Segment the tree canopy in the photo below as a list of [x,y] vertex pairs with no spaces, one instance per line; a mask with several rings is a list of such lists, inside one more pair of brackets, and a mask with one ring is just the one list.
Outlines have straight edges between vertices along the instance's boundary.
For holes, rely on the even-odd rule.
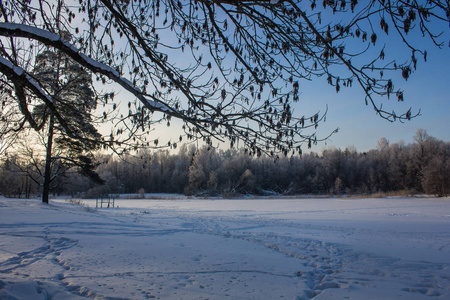
[[[184,122],[179,139],[163,146],[175,146],[181,141],[202,139],[209,145],[215,140],[229,140],[232,147],[238,143],[251,154],[267,153],[273,155],[301,152],[301,145],[310,146],[318,141],[315,130],[327,112],[308,115],[293,110],[293,103],[299,100],[302,81],[322,77],[339,92],[344,87],[354,87],[364,90],[366,104],[372,106],[381,117],[391,121],[408,120],[419,113],[409,109],[405,112],[394,112],[383,109],[383,99],[394,97],[399,101],[404,101],[403,91],[395,88],[394,79],[399,73],[406,81],[420,59],[427,60],[427,52],[410,35],[419,34],[441,48],[445,44],[440,35],[450,23],[450,5],[448,1],[401,1],[377,0],[373,1],[341,0],[332,1],[272,0],[260,1],[214,0],[179,1],[171,0],[80,0],[76,1],[50,0],[0,0],[0,67],[2,92],[2,138],[6,138],[28,126],[38,130],[41,125],[32,112],[38,105],[46,105],[69,138],[86,141],[92,139],[76,129],[57,106],[51,94],[33,73],[37,55],[46,49],[57,50],[71,58],[101,83],[114,82],[135,96],[124,113],[111,93],[98,93],[96,100],[106,108],[100,116],[115,123],[110,135],[93,141],[115,149],[158,147],[158,139],[149,140],[148,133],[155,123],[165,122],[169,125],[174,117]],[[411,50],[402,57],[390,57],[389,44],[377,43],[382,35],[389,35],[390,40],[403,42]]]

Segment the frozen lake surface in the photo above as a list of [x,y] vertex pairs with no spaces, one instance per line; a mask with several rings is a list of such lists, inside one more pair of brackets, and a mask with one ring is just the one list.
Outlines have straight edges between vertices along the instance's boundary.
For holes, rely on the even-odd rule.
[[450,299],[450,198],[382,198],[378,199],[296,198],[256,198],[225,200],[188,198],[178,195],[157,195],[152,199],[134,200],[116,199],[116,208],[95,209],[95,200],[82,200],[89,208],[68,203],[63,200],[54,200],[48,205],[41,204],[40,200],[0,199],[0,299],[287,299]]

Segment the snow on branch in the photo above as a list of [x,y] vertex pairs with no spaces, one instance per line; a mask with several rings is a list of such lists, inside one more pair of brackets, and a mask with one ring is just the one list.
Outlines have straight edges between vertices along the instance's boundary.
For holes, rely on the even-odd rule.
[[53,99],[44,91],[41,88],[33,79],[30,75],[25,72],[23,68],[14,65],[9,61],[3,57],[0,57],[0,71],[4,74],[10,79],[15,78],[21,78],[27,83],[26,86],[31,89],[31,90],[48,104],[53,103]]
[[[80,52],[77,48],[67,41],[64,40],[58,35],[42,29],[27,25],[12,23],[0,23],[0,35],[17,37],[30,38],[38,41],[48,46],[51,46],[61,51],[83,66],[95,73],[104,75],[120,85],[135,96],[149,109],[163,112],[172,115],[180,116],[173,108],[172,108],[160,102],[156,98],[150,99],[148,98],[152,96],[144,95],[143,93],[139,88],[134,86],[129,80],[120,76],[119,72],[109,66],[95,60]],[[13,66],[11,63],[2,57],[2,63],[7,62],[11,65],[10,69],[15,70],[14,72],[20,72],[21,68]],[[13,68],[19,68],[17,70]]]
[[[15,86],[21,90],[26,87],[28,89],[37,97],[43,100],[58,120],[63,128],[66,130],[66,133],[75,138],[79,138],[74,134],[65,120],[59,113],[55,107],[54,102],[51,96],[40,87],[39,85],[25,70],[18,66],[13,65],[12,63],[3,57],[0,56],[0,72],[4,74],[8,79],[14,82]],[[22,90],[18,96],[19,100],[23,104],[21,107],[22,111],[28,120],[31,125],[36,129],[38,126],[34,121],[28,111],[23,110],[28,110],[26,107],[26,102],[25,95]]]

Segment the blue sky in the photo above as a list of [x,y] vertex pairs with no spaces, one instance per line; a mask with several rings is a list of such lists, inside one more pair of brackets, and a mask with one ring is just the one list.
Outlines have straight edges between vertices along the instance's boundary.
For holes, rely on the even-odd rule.
[[[385,109],[389,111],[394,109],[397,114],[406,112],[411,107],[413,114],[419,111],[421,115],[409,121],[391,123],[378,116],[371,106],[365,106],[363,90],[355,85],[351,88],[342,88],[340,92],[336,93],[335,88],[326,84],[326,78],[316,78],[311,82],[302,82],[303,86],[300,104],[295,107],[297,112],[304,110],[310,111],[315,110],[323,111],[328,104],[327,122],[318,127],[318,136],[324,136],[336,128],[340,131],[324,143],[319,144],[311,150],[319,153],[324,147],[334,147],[343,149],[351,145],[355,146],[358,151],[365,151],[376,148],[378,140],[383,137],[387,138],[391,143],[402,141],[406,143],[411,143],[418,128],[426,129],[430,135],[445,141],[450,141],[450,29],[445,27],[437,29],[444,32],[440,39],[444,44],[441,49],[432,44],[430,40],[419,36],[409,36],[414,44],[428,51],[427,63],[421,55],[416,55],[418,61],[417,68],[406,82],[400,75],[400,70],[394,80],[394,89],[399,88],[404,91],[405,101],[399,103],[394,95],[389,101],[386,97],[380,98]],[[386,44],[386,51],[390,58],[402,58],[397,62],[401,62],[411,57],[411,51],[400,42],[395,35],[384,36],[379,34],[377,46]]]
[[[413,138],[418,128],[426,129],[430,135],[445,141],[450,141],[450,47],[445,47],[441,49],[429,49],[428,59],[426,63],[419,59],[418,67],[407,81],[401,78],[396,81],[398,87],[404,90],[405,101],[399,103],[394,95],[389,101],[386,97],[380,98],[383,102],[383,107],[390,107],[398,113],[404,113],[411,107],[413,113],[420,111],[421,115],[409,121],[391,123],[378,116],[371,106],[366,106],[364,100],[364,94],[360,87],[355,85],[351,88],[342,88],[340,92],[336,93],[335,88],[326,84],[326,78],[316,78],[310,82],[301,82],[302,92],[299,102],[294,105],[294,111],[298,116],[312,114],[319,111],[324,112],[328,104],[328,110],[326,122],[319,125],[317,132],[319,138],[327,135],[337,127],[340,130],[326,141],[315,146],[310,150],[320,153],[324,148],[333,147],[344,149],[348,146],[355,146],[357,151],[367,151],[371,149],[375,149],[380,138],[384,137],[391,143],[403,141],[407,144],[413,142]],[[154,134],[164,137],[174,130],[178,130],[178,126],[167,127],[163,124]],[[306,145],[302,149],[307,152]]]
[[[401,71],[395,72],[394,85],[394,91],[398,88],[404,91],[405,102],[397,103],[397,99],[394,95],[389,100],[385,97],[377,99],[382,101],[384,108],[389,111],[395,110],[397,114],[401,114],[411,108],[413,114],[420,110],[421,115],[409,121],[391,123],[378,116],[371,106],[366,106],[364,100],[364,94],[361,88],[355,84],[350,88],[342,87],[340,92],[336,93],[335,88],[327,84],[325,77],[315,78],[311,81],[300,81],[301,98],[299,103],[293,104],[294,112],[297,116],[309,116],[317,112],[323,112],[328,104],[327,121],[319,125],[317,132],[319,138],[326,136],[335,129],[339,127],[339,132],[326,141],[314,146],[312,151],[319,152],[326,147],[335,147],[343,149],[349,146],[355,146],[358,151],[365,151],[376,148],[378,140],[383,137],[392,143],[402,141],[410,143],[418,128],[423,128],[432,136],[450,142],[450,49],[449,45],[450,31],[445,22],[441,22],[437,29],[433,23],[435,32],[444,32],[440,39],[444,44],[441,50],[431,43],[430,39],[421,37],[419,32],[410,32],[408,37],[413,44],[428,52],[428,61],[424,62],[423,57],[417,53],[418,67],[407,81],[401,78]],[[395,58],[400,64],[411,58],[411,51],[402,43],[394,31],[387,36],[378,28],[374,28],[378,34],[377,45],[358,59],[367,63],[380,53],[381,48],[386,44],[386,63]],[[180,133],[180,126],[176,126],[177,121],[173,120],[171,128],[164,125],[155,127],[152,137],[162,139],[171,137],[176,140]],[[346,41],[349,47],[362,47],[353,41]],[[392,77],[389,73],[384,77]],[[307,150],[305,145],[302,150]]]
[[[430,52],[427,62],[419,61],[418,68],[407,81],[398,80],[398,84],[405,92],[405,101],[399,104],[394,96],[389,100],[383,99],[384,107],[393,106],[398,112],[405,112],[411,107],[413,112],[421,111],[421,115],[409,121],[391,123],[379,117],[371,106],[366,106],[364,102],[364,96],[361,90],[355,86],[349,89],[343,89],[337,94],[334,88],[324,83],[325,79],[320,78],[310,83],[305,83],[301,101],[312,108],[323,111],[328,104],[327,121],[319,126],[318,131],[319,136],[324,135],[336,128],[340,129],[338,133],[333,136],[326,142],[315,147],[314,151],[318,151],[326,146],[332,146],[343,149],[351,144],[359,151],[364,151],[376,148],[377,142],[381,137],[387,138],[391,143],[401,141],[408,143],[412,142],[412,138],[418,128],[426,129],[430,135],[450,142],[450,49],[446,47],[442,49],[436,49]],[[297,107],[295,111],[299,111],[303,108]]]
[[[361,88],[355,85],[351,88],[342,87],[340,92],[336,93],[335,88],[327,84],[325,77],[315,78],[311,81],[300,81],[301,91],[300,101],[293,106],[295,114],[308,116],[317,112],[323,112],[328,104],[328,112],[326,122],[319,125],[317,132],[319,138],[326,136],[338,127],[340,131],[324,142],[319,143],[310,150],[319,153],[327,147],[334,147],[344,149],[348,146],[354,146],[356,150],[361,152],[375,149],[380,138],[384,137],[391,143],[400,142],[411,143],[418,128],[426,129],[430,135],[445,141],[450,141],[450,49],[447,44],[441,49],[433,47],[426,48],[429,52],[427,62],[418,56],[418,67],[406,82],[400,75],[394,82],[395,86],[404,90],[405,101],[399,103],[394,95],[389,100],[385,97],[379,98],[383,103],[384,108],[395,109],[397,113],[404,113],[411,107],[414,114],[420,110],[421,115],[409,121],[401,122],[388,122],[377,115],[371,106],[366,106],[364,100],[364,94]],[[173,119],[172,126],[168,127],[164,124],[155,127],[152,136],[161,140],[162,144],[167,143],[166,138],[178,139],[181,123]],[[403,57],[409,58],[410,54],[395,53]],[[308,153],[306,145],[302,149]],[[225,148],[229,147],[227,142]]]

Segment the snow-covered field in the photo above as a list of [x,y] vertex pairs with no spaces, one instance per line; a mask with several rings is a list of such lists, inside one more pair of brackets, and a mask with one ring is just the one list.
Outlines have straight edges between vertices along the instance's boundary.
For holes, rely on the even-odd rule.
[[[230,299],[450,299],[450,198],[330,199],[266,199],[212,200],[166,196],[167,199],[117,200],[117,208],[89,209],[60,200],[53,200],[50,205],[44,205],[37,200],[0,199],[0,299]],[[83,200],[90,208],[95,207],[95,200]]]

